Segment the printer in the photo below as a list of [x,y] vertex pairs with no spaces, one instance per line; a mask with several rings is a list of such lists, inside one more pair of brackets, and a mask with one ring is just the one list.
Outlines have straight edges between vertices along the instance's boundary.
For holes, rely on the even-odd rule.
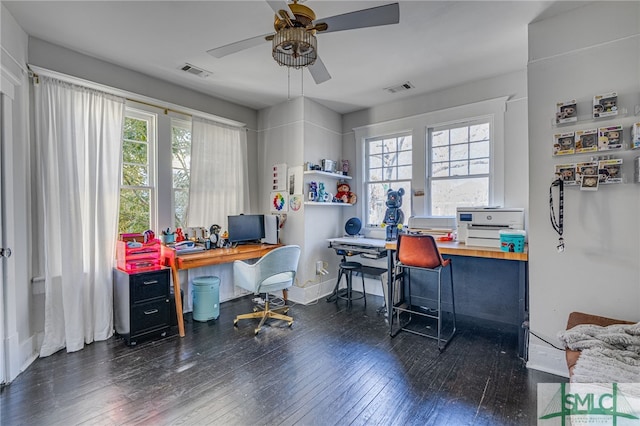
[[466,243],[464,245],[500,248],[500,230],[524,230],[524,208],[494,208],[490,207],[472,208],[468,208],[458,207],[456,216],[457,222],[457,240]]

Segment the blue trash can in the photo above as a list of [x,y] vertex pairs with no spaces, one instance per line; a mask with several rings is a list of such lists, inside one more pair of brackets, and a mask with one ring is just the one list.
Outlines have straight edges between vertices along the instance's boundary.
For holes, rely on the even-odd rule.
[[205,276],[201,277],[198,277],[193,280],[193,321],[205,322],[219,317],[220,310],[219,301],[219,293],[220,279],[215,276]]

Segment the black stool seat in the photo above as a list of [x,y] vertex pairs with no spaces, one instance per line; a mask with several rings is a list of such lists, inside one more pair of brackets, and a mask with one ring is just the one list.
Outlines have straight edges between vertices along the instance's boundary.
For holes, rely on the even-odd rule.
[[341,269],[346,270],[358,270],[362,269],[363,265],[362,264],[358,262],[354,262],[350,261],[351,262],[342,262],[339,266]]
[[[364,276],[362,263],[350,261],[344,261],[339,266],[339,272],[337,282],[334,291],[336,298],[336,303],[338,299],[347,300],[347,306],[351,306],[353,300],[364,299],[364,304],[366,307],[366,297]],[[360,296],[356,297],[353,296],[352,283],[352,276],[354,272],[360,274],[362,278],[362,292]],[[347,286],[345,291],[339,291],[339,287],[343,274],[346,276]]]

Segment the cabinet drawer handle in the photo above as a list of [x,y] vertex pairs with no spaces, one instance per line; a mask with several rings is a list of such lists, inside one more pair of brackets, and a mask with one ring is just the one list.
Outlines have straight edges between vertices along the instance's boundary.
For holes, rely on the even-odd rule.
[[149,315],[154,314],[159,312],[158,309],[151,309],[153,310],[144,311],[144,313],[145,315]]
[[145,285],[149,285],[156,284],[159,282],[156,280],[152,280],[154,281],[144,281],[143,284]]

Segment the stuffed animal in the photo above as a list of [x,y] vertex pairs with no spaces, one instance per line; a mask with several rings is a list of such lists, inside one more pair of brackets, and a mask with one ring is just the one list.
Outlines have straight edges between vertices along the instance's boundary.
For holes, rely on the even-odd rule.
[[402,197],[405,193],[404,189],[400,188],[399,190],[395,191],[390,188],[387,192],[387,199],[386,204],[387,208],[382,226],[386,228],[386,241],[396,240],[404,222],[404,214],[400,208],[402,204]]
[[339,202],[351,204],[355,204],[357,200],[356,195],[350,191],[350,187],[347,183],[343,182],[338,182],[337,187],[337,192],[335,197],[337,200]]

